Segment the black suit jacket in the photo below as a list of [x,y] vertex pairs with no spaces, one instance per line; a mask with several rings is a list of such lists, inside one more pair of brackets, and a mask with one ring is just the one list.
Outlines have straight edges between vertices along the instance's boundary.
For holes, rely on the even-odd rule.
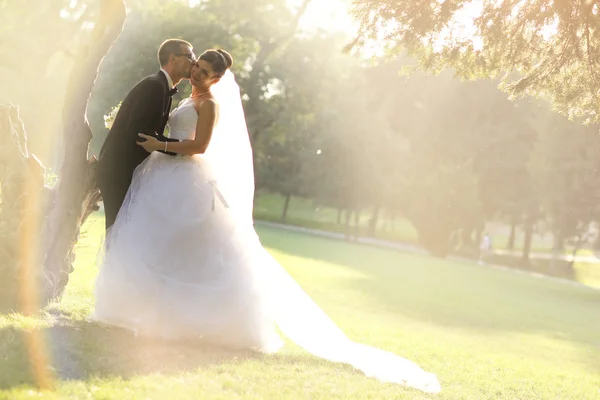
[[[160,71],[155,74],[145,78],[135,85],[133,89],[129,92],[123,101],[99,155],[98,174],[112,177],[119,176],[119,181],[129,183],[136,167],[148,157],[149,153],[135,142],[143,140],[137,133],[144,133],[155,136],[159,141],[178,141],[164,136],[164,131],[168,118],[172,101],[170,94],[170,90],[166,76]],[[174,156],[175,153],[166,152]]]

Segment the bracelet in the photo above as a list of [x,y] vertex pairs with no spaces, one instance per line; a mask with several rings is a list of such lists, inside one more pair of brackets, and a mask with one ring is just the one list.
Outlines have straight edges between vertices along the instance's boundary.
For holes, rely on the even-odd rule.
[[167,146],[168,142],[166,140],[165,143],[165,147],[164,151],[167,152]]

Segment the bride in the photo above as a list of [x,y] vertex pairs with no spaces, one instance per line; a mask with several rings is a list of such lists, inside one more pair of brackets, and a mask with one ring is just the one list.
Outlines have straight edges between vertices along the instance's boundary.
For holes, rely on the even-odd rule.
[[[252,215],[254,184],[252,155],[239,88],[231,71],[232,57],[223,50],[206,50],[192,69],[192,94],[171,113],[169,121],[170,136],[181,141],[165,143],[144,135],[145,141],[139,144],[152,153],[136,170],[124,204],[106,238],[104,254],[95,288],[95,309],[90,319],[132,330],[138,334],[171,339],[196,337],[211,342],[236,348],[250,348],[274,353],[284,345],[277,330],[312,354],[334,362],[348,363],[368,375],[385,382],[393,382],[433,393],[441,391],[435,375],[424,371],[415,363],[385,351],[351,341],[270,255],[262,246],[254,229]],[[180,154],[174,158],[155,150],[165,150]]]

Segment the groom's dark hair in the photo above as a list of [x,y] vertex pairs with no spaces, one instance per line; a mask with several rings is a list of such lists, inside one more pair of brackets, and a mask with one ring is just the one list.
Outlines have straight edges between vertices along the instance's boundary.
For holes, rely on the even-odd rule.
[[161,67],[166,65],[168,63],[169,57],[172,53],[176,55],[181,54],[181,46],[189,46],[190,48],[194,48],[190,43],[184,40],[180,39],[168,39],[163,42],[160,46],[157,54],[159,63]]

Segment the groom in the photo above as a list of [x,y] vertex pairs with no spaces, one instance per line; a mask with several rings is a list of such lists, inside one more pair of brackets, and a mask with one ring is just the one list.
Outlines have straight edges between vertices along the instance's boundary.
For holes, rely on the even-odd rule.
[[[155,136],[159,141],[178,141],[164,136],[164,132],[172,102],[171,96],[178,92],[175,86],[183,79],[189,79],[192,67],[196,60],[191,44],[186,41],[178,39],[169,39],[162,43],[158,51],[158,60],[161,67],[159,72],[145,78],[135,85],[124,99],[100,153],[97,169],[97,180],[103,198],[107,230],[113,225],[129,188],[135,168],[147,158],[149,153],[136,143],[139,139],[138,133],[144,133]],[[171,155],[176,153],[165,152]]]

